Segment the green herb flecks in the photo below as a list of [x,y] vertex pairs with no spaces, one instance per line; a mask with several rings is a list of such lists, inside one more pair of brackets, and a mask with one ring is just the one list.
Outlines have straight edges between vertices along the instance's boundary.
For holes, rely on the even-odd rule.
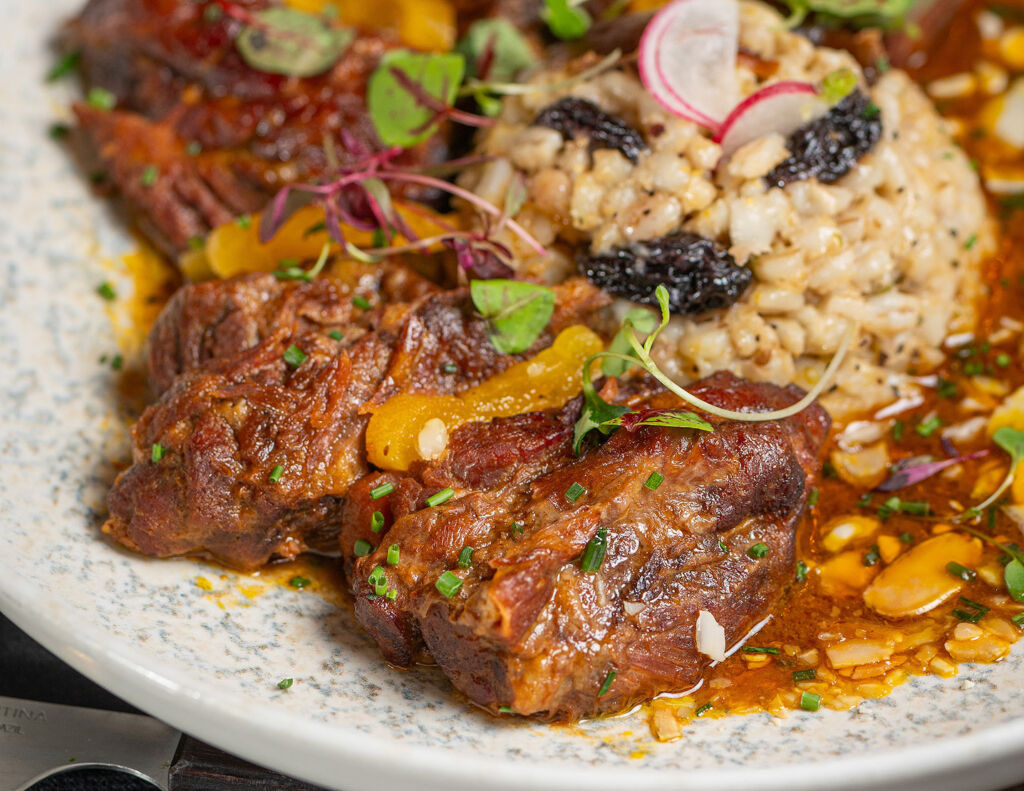
[[604,696],[610,689],[617,675],[616,671],[612,670],[606,676],[598,692],[597,697],[599,698]]
[[299,575],[295,575],[289,581],[289,585],[292,587],[300,590],[310,586],[312,584],[312,580]]
[[469,546],[464,546],[460,552],[457,562],[457,564],[460,568],[469,569],[472,565],[472,561],[474,550],[474,548]]
[[495,349],[504,354],[518,354],[530,348],[549,324],[554,311],[555,295],[551,288],[517,281],[499,279],[495,280],[473,280],[470,285],[471,298],[476,309],[489,323],[489,337]]
[[581,559],[581,568],[584,572],[593,573],[599,570],[605,557],[607,548],[607,529],[603,526],[598,529],[594,537],[588,543]]
[[47,74],[45,82],[52,83],[57,81],[71,73],[77,69],[81,59],[81,54],[77,51],[73,51],[65,54],[57,61]]
[[555,36],[563,40],[573,40],[581,38],[589,29],[593,20],[583,7],[580,0],[544,0],[544,7],[541,12],[541,17]]
[[463,582],[457,575],[450,571],[445,571],[438,579],[435,584],[436,589],[444,596],[449,599],[456,595],[462,587]]
[[235,40],[236,47],[247,64],[260,72],[297,77],[312,77],[323,73],[333,66],[354,40],[355,32],[351,28],[333,27],[321,17],[283,6],[275,6],[252,14],[251,22],[244,27]]

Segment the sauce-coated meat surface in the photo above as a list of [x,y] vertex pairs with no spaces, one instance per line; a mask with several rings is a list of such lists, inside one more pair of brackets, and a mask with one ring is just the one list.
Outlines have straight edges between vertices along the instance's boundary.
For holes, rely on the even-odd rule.
[[[583,322],[609,299],[582,279],[556,287],[556,312],[550,328],[525,355],[500,355],[489,342],[487,323],[475,313],[465,290],[442,292],[385,264],[375,281],[324,276],[312,282],[278,283],[271,274],[188,286],[172,301],[154,329],[150,344],[154,387],[162,395],[133,428],[133,464],[117,480],[108,498],[110,516],[104,530],[129,548],[154,556],[204,553],[241,570],[257,568],[275,556],[292,557],[305,549],[336,550],[343,498],[351,484],[368,472],[365,447],[366,408],[400,392],[455,393],[473,386],[550,344],[560,327]],[[354,293],[366,296],[375,307],[364,311],[351,303]]]
[[[360,537],[378,548],[363,558],[349,558],[358,619],[376,639],[390,662],[402,665],[431,656],[464,694],[492,710],[505,705],[521,714],[562,721],[622,709],[665,692],[686,690],[698,683],[710,660],[696,650],[695,621],[700,609],[714,614],[731,646],[766,616],[793,575],[795,532],[831,421],[816,404],[793,418],[764,424],[712,420],[714,433],[648,427],[619,431],[606,442],[575,459],[571,449],[572,429],[580,407],[578,400],[559,413],[524,416],[456,429],[444,458],[404,479],[375,475],[355,486],[343,520],[342,551],[351,556],[353,540]],[[762,411],[788,406],[800,397],[800,390],[750,382],[719,373],[692,386],[690,391],[725,408]],[[651,387],[648,391],[618,396],[637,409],[678,408],[676,397]],[[595,573],[582,570],[580,558],[599,531],[607,538],[607,555]],[[371,503],[362,489],[386,479],[397,483],[394,494]],[[372,511],[385,507],[390,528],[381,535],[367,531]],[[463,584],[449,599],[435,585],[445,571],[457,575]],[[437,507],[425,507],[425,497],[449,485],[456,497]],[[393,595],[378,596],[369,580],[379,566]],[[388,566],[387,553],[392,545],[399,547],[400,563]],[[459,566],[465,547],[473,548],[469,568]],[[665,477],[657,487],[645,485],[654,471]],[[586,490],[574,500],[566,495],[576,484]],[[747,551],[763,543],[768,553]],[[613,683],[599,695],[611,672]]]

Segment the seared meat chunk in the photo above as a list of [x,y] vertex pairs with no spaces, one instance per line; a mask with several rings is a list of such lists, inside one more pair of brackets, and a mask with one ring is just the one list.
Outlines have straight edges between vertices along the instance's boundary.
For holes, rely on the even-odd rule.
[[[205,552],[229,566],[255,569],[274,556],[292,557],[305,549],[336,550],[343,498],[351,484],[368,472],[364,442],[367,406],[399,392],[456,393],[493,375],[524,358],[496,353],[488,340],[486,323],[474,313],[466,291],[427,293],[413,302],[386,304],[352,316],[352,284],[323,277],[311,283],[271,284],[265,275],[187,287],[157,324],[152,341],[155,380],[166,387],[158,402],[147,410],[133,430],[133,465],[119,477],[107,499],[110,516],[104,530],[129,548],[157,557]],[[548,345],[560,325],[580,322],[608,299],[586,283],[576,282],[557,288],[556,321],[533,351]],[[381,277],[384,292],[414,296],[420,287],[396,275]],[[445,373],[441,367],[449,360],[458,364],[458,373]]]
[[[711,418],[715,433],[648,427],[619,431],[602,446],[570,461],[571,431],[550,432],[555,446],[544,449],[545,464],[497,479],[492,488],[470,491],[457,487],[458,476],[432,478],[417,499],[447,481],[457,496],[444,505],[399,515],[374,552],[354,562],[353,577],[357,618],[378,641],[390,662],[403,664],[429,653],[462,692],[488,709],[509,706],[521,714],[561,720],[619,710],[661,693],[683,691],[697,684],[710,660],[696,649],[695,624],[699,611],[708,610],[725,629],[727,643],[734,644],[771,611],[793,571],[794,535],[830,421],[822,408],[815,406],[790,419],[768,423],[738,423]],[[762,411],[786,406],[800,398],[800,390],[747,382],[719,373],[689,388],[702,398],[731,409]],[[592,539],[604,537],[607,554],[596,572],[583,571],[579,561]],[[453,433],[454,458],[438,464],[473,468],[474,453],[458,439],[461,429]],[[676,397],[660,391],[634,404],[635,408],[678,408]],[[462,584],[449,598],[435,585],[445,572],[456,575]],[[544,417],[551,426],[570,426],[574,415]],[[388,567],[386,557],[389,545],[400,547],[400,563]],[[470,568],[462,569],[457,562],[465,547],[473,548]],[[753,558],[747,551],[757,543],[768,546],[767,554]],[[665,476],[658,487],[644,486],[653,471]],[[615,679],[604,695],[598,693],[611,672]],[[417,486],[429,480],[421,471]]]
[[[303,80],[265,73],[247,66],[233,44],[242,24],[230,14],[207,13],[218,5],[207,0],[91,0],[65,30],[65,47],[81,52],[82,73],[87,87],[109,90],[118,100],[116,112],[79,104],[76,109],[81,127],[117,189],[125,196],[143,230],[171,254],[187,249],[189,240],[240,214],[260,210],[283,184],[315,181],[333,170],[332,159],[344,166],[383,149],[365,107],[366,82],[384,52],[398,43],[361,34],[327,73]],[[441,134],[399,155],[395,162],[411,167],[444,160],[448,149]],[[234,0],[243,14],[270,5],[262,0]],[[431,197],[434,193],[420,189],[404,192],[410,197]],[[148,171],[157,177],[142,178]]]

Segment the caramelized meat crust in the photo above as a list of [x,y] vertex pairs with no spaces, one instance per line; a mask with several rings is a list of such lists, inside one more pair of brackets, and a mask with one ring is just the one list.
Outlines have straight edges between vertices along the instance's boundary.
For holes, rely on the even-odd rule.
[[[523,416],[453,431],[450,450],[441,462],[399,482],[388,503],[366,501],[363,489],[379,478],[357,483],[343,518],[342,551],[351,554],[350,541],[359,536],[378,546],[369,556],[351,560],[357,619],[375,637],[390,663],[405,664],[431,656],[465,695],[492,710],[505,705],[522,714],[562,721],[621,709],[661,693],[686,690],[698,683],[710,660],[697,651],[694,630],[698,611],[709,610],[723,627],[731,646],[767,615],[793,574],[794,536],[830,421],[818,405],[786,420],[768,423],[741,423],[715,420],[715,433],[646,427],[617,433],[603,445],[575,459],[571,451],[571,428],[580,408],[578,403],[557,414]],[[783,407],[801,398],[800,390],[746,382],[726,373],[695,383],[691,391],[726,408],[763,411]],[[579,559],[600,530],[606,536],[607,554],[596,573],[582,570]],[[659,390],[631,399],[635,408],[678,407],[675,397]],[[365,532],[368,510],[383,507],[394,522],[383,536]],[[383,567],[394,599],[377,596],[367,580],[376,567]],[[459,575],[462,587],[449,599],[434,584],[445,571]],[[442,506],[424,508],[425,497],[446,486],[454,488],[457,496]],[[457,562],[464,547],[473,547],[471,568],[461,569]],[[398,566],[385,564],[390,545],[401,548]],[[656,489],[644,485],[653,471],[665,477]],[[769,547],[763,558],[747,554],[756,543]],[[573,501],[566,494],[575,483],[586,491]],[[604,695],[598,693],[611,672],[617,675]]]
[[[154,386],[162,395],[133,428],[133,465],[120,475],[108,497],[107,533],[131,549],[159,557],[203,552],[232,567],[256,569],[275,556],[292,557],[306,549],[336,551],[342,503],[350,484],[368,473],[364,435],[371,407],[400,392],[455,393],[479,383],[550,344],[559,327],[584,321],[608,299],[585,282],[573,281],[557,288],[556,316],[549,331],[524,355],[501,355],[489,344],[487,323],[474,313],[466,291],[440,292],[410,274],[383,265],[376,281],[322,277],[312,282],[279,283],[267,274],[185,287],[158,321],[151,338]],[[353,293],[368,295],[377,307],[364,311],[351,305]]]

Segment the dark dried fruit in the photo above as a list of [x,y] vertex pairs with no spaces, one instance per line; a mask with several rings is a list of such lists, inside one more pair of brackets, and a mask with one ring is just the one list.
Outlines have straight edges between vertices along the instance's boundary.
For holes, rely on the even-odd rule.
[[820,118],[800,128],[788,138],[787,147],[792,155],[765,176],[768,185],[782,187],[791,182],[815,178],[824,183],[834,183],[849,172],[860,158],[872,150],[881,138],[882,124],[879,108],[860,90],[855,90]]
[[707,238],[685,232],[677,232],[667,236],[613,249],[610,253],[580,260],[580,270],[590,281],[617,296],[656,307],[655,288],[662,284],[668,289],[670,312],[677,314],[694,314],[728,307],[736,302],[751,282],[752,274],[749,269],[738,265],[729,253]]
[[566,140],[581,136],[590,138],[591,149],[602,148],[616,149],[632,162],[636,164],[639,154],[648,147],[639,132],[630,126],[622,119],[604,111],[594,103],[581,98],[565,97],[548,106],[539,113],[532,124],[551,128],[561,133]]

